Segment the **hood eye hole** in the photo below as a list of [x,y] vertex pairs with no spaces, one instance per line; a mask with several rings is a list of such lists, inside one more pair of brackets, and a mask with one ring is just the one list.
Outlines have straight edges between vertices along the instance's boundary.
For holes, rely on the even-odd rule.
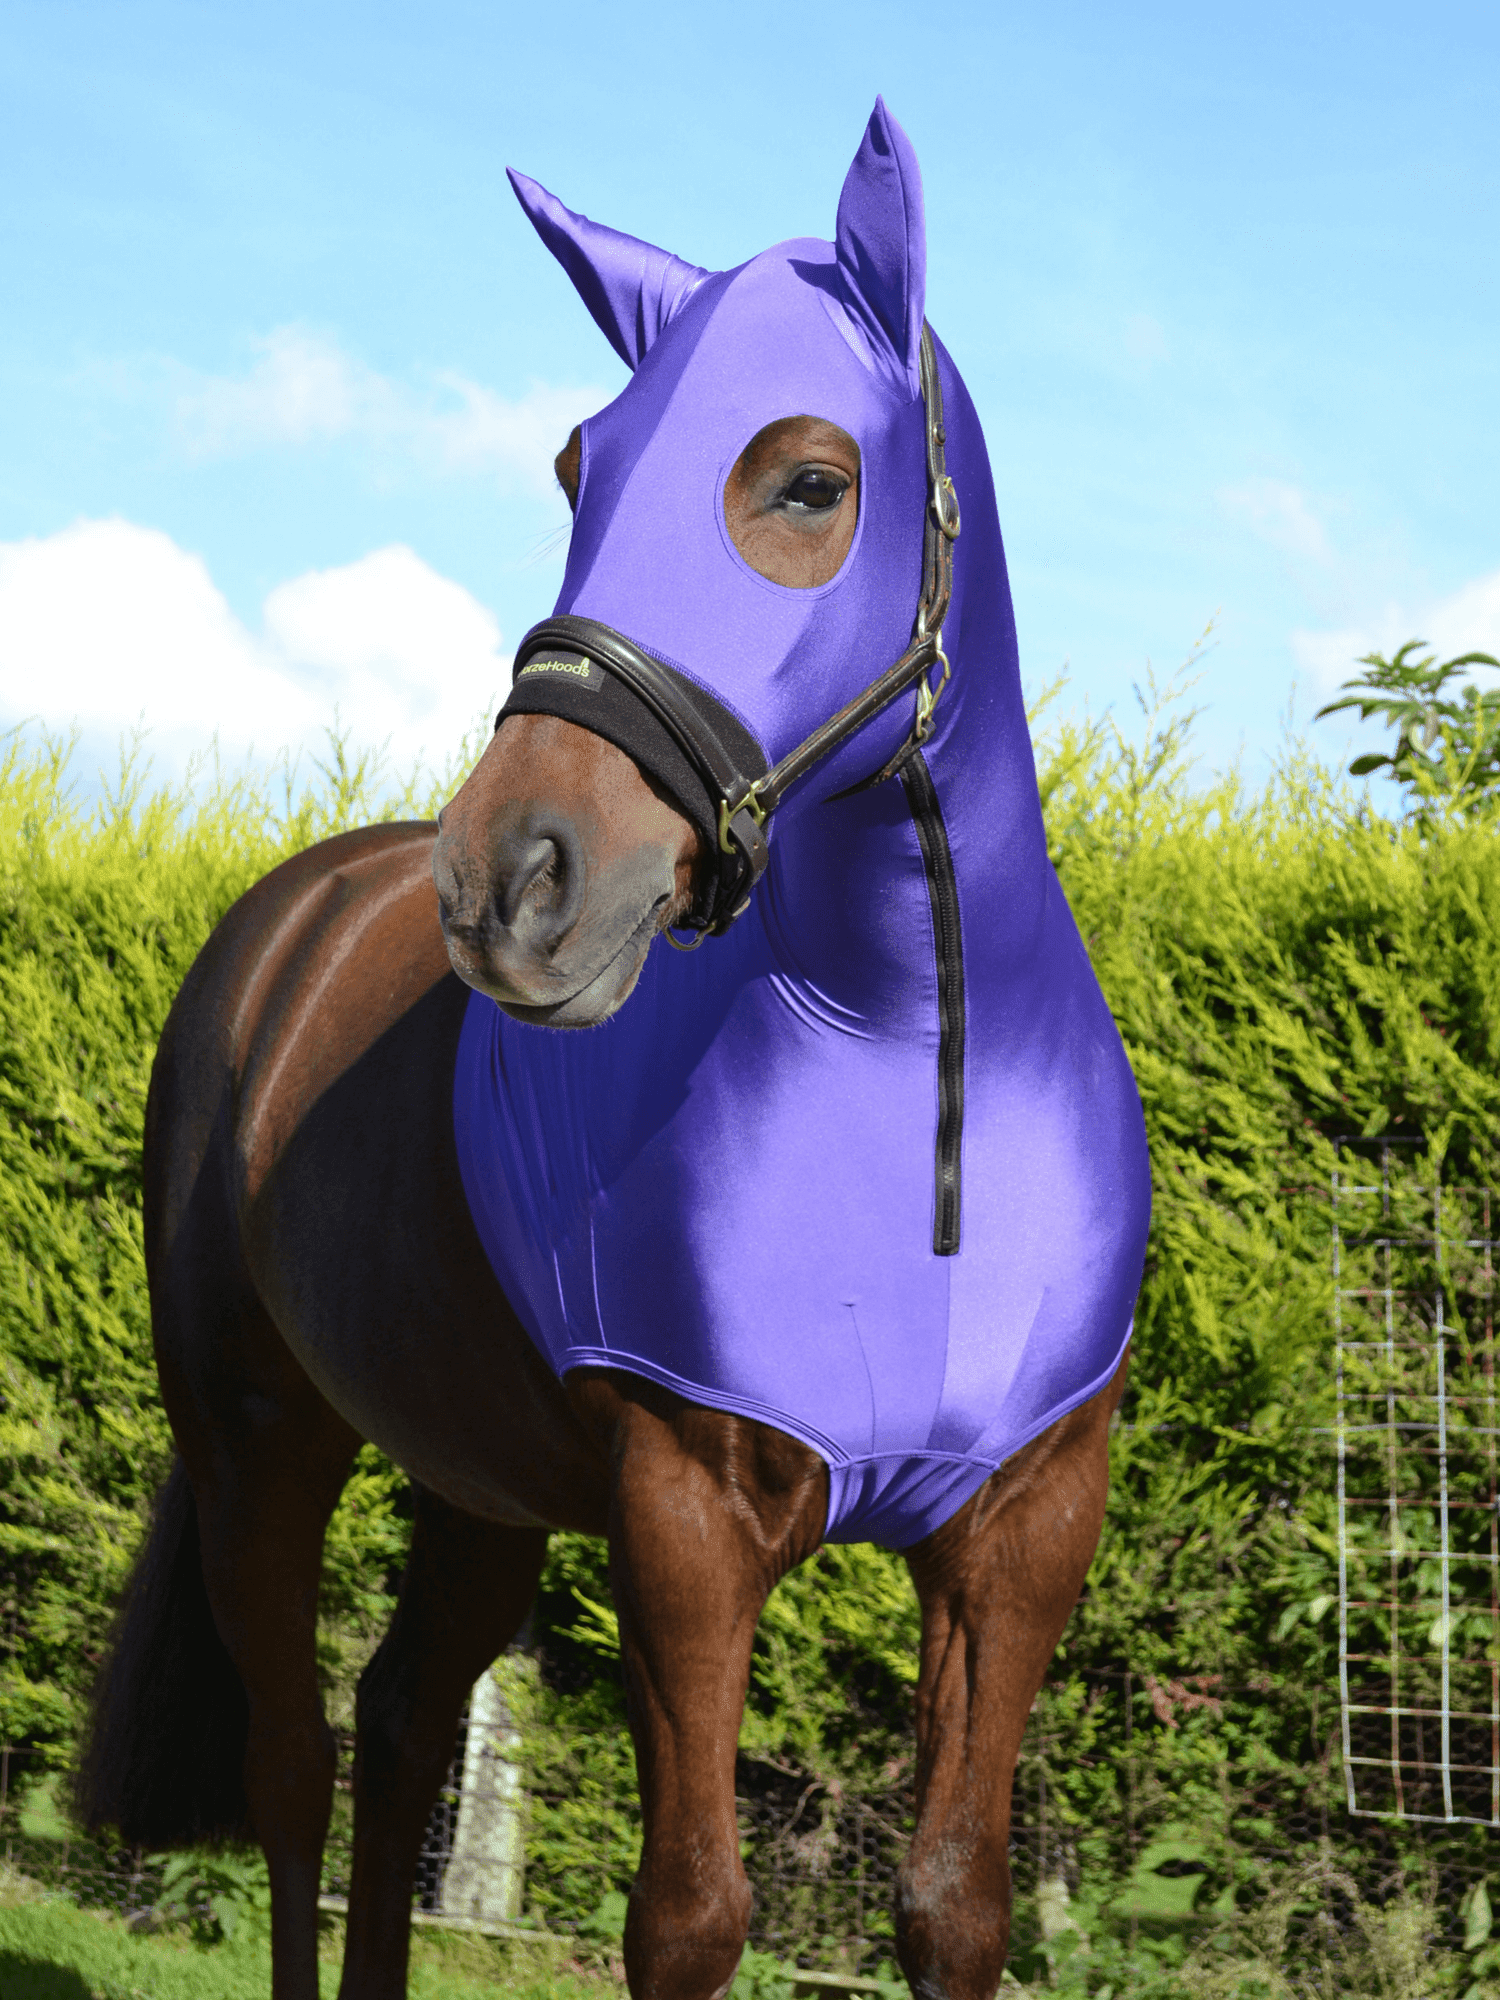
[[848,482],[830,471],[819,469],[809,469],[798,474],[789,485],[785,498],[791,505],[814,511],[825,511],[837,507],[848,489]]
[[723,491],[724,527],[739,556],[756,572],[784,588],[816,588],[834,579],[851,548],[860,508],[861,456],[855,439],[828,419],[805,415],[779,419],[761,428],[745,447],[727,475]]

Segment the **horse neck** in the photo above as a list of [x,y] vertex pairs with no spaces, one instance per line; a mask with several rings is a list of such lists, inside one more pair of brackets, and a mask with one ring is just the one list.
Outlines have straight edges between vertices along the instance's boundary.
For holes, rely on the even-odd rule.
[[[802,979],[862,1023],[900,1035],[930,1003],[934,949],[928,880],[916,838],[910,791],[895,778],[850,798],[806,807],[773,840],[777,856],[767,921],[778,958],[791,976]],[[966,960],[982,940],[984,955],[1024,956],[1036,938],[1051,875],[1013,644],[986,644],[952,630],[953,678],[939,708],[940,723],[924,753],[946,829],[958,887]]]

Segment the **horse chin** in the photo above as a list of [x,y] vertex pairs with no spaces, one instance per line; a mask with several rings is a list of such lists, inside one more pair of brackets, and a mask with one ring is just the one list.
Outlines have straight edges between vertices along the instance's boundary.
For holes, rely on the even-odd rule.
[[454,953],[450,941],[450,959],[458,976],[477,991],[487,993],[508,1016],[524,1024],[559,1029],[581,1029],[601,1024],[620,1008],[636,986],[652,941],[660,926],[661,904],[649,908],[641,922],[606,964],[562,998],[539,1001],[523,998],[504,980]]
[[646,959],[644,951],[627,970],[622,980],[615,977],[614,967],[606,970],[576,994],[563,1002],[546,1006],[527,1006],[496,997],[501,1009],[512,1018],[527,1024],[559,1029],[583,1029],[601,1024],[614,1014],[634,990]]

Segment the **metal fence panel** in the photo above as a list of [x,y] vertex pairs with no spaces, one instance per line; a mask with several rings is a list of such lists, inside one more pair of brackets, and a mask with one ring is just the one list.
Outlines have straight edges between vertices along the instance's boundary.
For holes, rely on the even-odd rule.
[[1401,1171],[1386,1144],[1374,1172],[1363,1162],[1335,1176],[1332,1192],[1339,1590],[1339,1676],[1346,1800],[1352,1814],[1500,1826],[1500,1538],[1495,1371],[1493,1190],[1420,1184]]

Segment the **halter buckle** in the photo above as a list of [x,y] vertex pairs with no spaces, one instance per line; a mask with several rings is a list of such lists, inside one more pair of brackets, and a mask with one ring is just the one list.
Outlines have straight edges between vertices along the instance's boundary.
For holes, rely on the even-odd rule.
[[720,800],[718,819],[719,847],[723,853],[732,856],[740,851],[731,836],[731,823],[743,811],[749,811],[757,828],[763,828],[769,816],[768,810],[761,803],[753,784],[738,802],[732,804],[727,800]]

